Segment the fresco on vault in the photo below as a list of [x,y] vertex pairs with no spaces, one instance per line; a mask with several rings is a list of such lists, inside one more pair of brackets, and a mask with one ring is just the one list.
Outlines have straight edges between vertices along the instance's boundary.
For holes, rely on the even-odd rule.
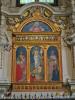
[[30,80],[33,81],[37,81],[44,80],[44,53],[42,48],[37,46],[33,46],[35,47],[32,47],[30,54]]
[[16,51],[16,81],[18,82],[22,82],[26,80],[26,71],[27,63],[26,65],[27,61],[26,58],[27,60],[26,55],[26,48],[24,47],[18,47]]
[[52,30],[46,23],[39,21],[34,21],[29,23],[23,27],[22,32],[51,32]]
[[58,81],[59,79],[59,73],[58,60],[58,51],[56,47],[52,46],[51,45],[48,49],[47,53],[48,63],[48,80],[51,81]]

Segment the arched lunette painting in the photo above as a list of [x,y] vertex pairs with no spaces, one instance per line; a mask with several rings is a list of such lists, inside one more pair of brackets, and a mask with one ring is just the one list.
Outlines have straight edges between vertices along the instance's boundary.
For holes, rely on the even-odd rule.
[[26,48],[22,46],[20,47],[18,47],[16,51],[16,81],[18,82],[22,82],[26,80],[26,72],[27,62],[27,58],[26,54],[27,56]]
[[52,32],[52,30],[46,23],[39,21],[33,21],[29,23],[23,27],[22,32]]
[[48,80],[51,81],[59,81],[60,80],[59,77],[59,68],[58,64],[59,66],[58,61],[58,51],[56,47],[54,46],[50,46],[47,51],[47,55],[48,61],[47,60],[48,64]]
[[38,46],[35,46],[31,48],[30,55],[30,81],[39,81],[44,80],[44,53],[43,48],[42,48]]

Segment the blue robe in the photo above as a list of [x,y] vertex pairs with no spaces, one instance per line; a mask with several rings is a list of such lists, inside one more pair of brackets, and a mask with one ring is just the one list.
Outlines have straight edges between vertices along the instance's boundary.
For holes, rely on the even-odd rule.
[[53,69],[52,76],[52,80],[54,81],[58,81],[59,79],[59,72],[57,68],[54,70]]

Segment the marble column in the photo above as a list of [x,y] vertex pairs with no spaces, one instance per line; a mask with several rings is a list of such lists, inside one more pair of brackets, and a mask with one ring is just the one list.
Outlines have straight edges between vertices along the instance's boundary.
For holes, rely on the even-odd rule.
[[68,46],[67,48],[67,45],[62,45],[62,62],[63,76],[63,81],[64,81],[68,78],[71,82],[72,76],[72,66],[73,68],[72,57],[71,50]]
[[75,46],[73,46],[73,63],[72,74],[72,80],[75,81]]
[[2,5],[1,0],[0,1],[0,26],[1,24],[1,7]]
[[4,67],[3,69],[4,65],[4,53],[3,46],[0,46],[0,83],[4,82]]

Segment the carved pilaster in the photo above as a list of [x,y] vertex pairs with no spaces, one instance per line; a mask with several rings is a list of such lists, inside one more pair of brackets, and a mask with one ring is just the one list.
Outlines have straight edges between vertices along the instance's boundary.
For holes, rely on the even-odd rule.
[[61,52],[61,45],[59,43],[58,47],[59,57],[59,64],[60,76],[60,81],[62,81],[62,64],[61,55],[62,57]]
[[30,56],[30,47],[28,45],[27,50],[27,81],[30,82],[30,58],[29,60]]
[[47,49],[48,48],[44,47],[44,64],[45,68],[44,66],[45,70],[45,81],[46,83],[48,79],[47,78],[48,74],[47,76],[48,72],[47,74]]
[[[12,82],[15,82],[16,80],[16,48],[14,44],[13,46],[12,55],[14,55],[12,59],[13,61],[12,65],[12,69],[11,73],[12,77]],[[14,75],[12,75],[13,74],[14,72]]]

